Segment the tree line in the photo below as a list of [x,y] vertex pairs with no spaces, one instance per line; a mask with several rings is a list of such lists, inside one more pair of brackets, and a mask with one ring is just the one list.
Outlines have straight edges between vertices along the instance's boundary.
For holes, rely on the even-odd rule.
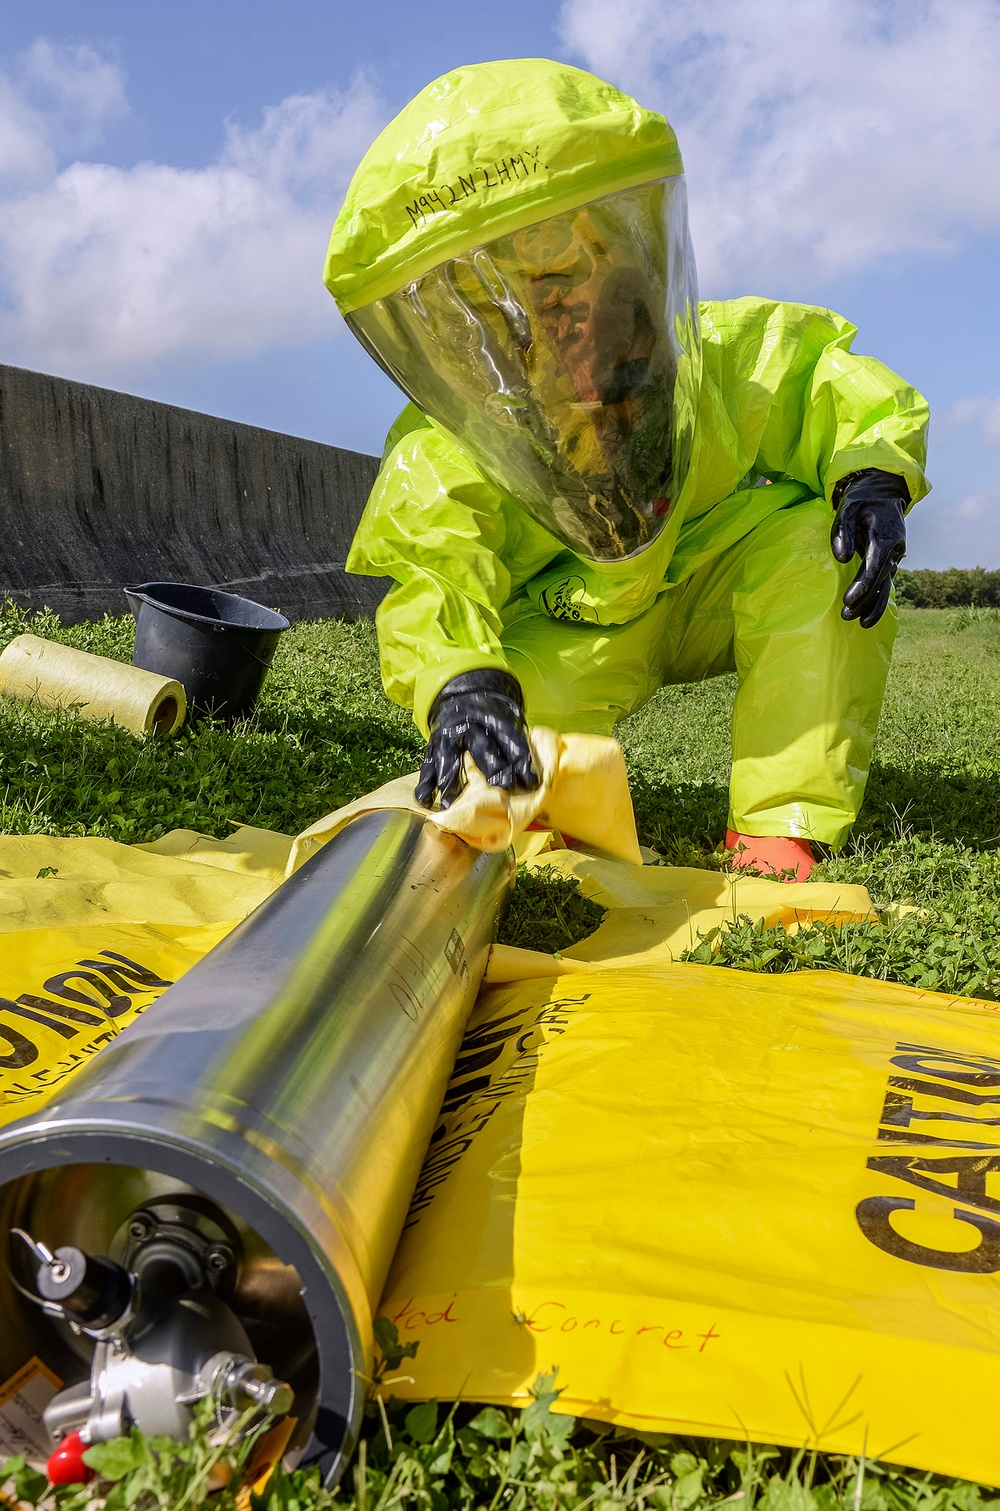
[[1000,607],[1000,571],[978,567],[969,569],[950,568],[943,570],[920,569],[912,570],[900,569],[895,577],[896,597],[898,602],[909,607],[939,609],[971,606]]

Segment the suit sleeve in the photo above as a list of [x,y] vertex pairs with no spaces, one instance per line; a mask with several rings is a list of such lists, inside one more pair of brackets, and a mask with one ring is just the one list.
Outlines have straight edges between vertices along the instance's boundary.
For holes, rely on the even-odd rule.
[[389,575],[396,581],[376,613],[383,683],[392,701],[412,708],[417,726],[427,734],[429,708],[443,685],[461,673],[482,668],[510,669],[501,644],[501,611],[511,595],[511,576],[503,559],[509,523],[502,496],[462,455],[450,440],[413,410],[413,427],[400,437],[386,455],[348,557],[347,570],[364,575]]
[[857,330],[830,311],[794,305],[776,305],[771,318],[770,373],[772,396],[759,454],[760,470],[780,472],[803,483],[830,502],[836,483],[848,474],[872,467],[903,477],[913,503],[930,491],[925,474],[928,405],[921,394],[881,362],[849,350]]

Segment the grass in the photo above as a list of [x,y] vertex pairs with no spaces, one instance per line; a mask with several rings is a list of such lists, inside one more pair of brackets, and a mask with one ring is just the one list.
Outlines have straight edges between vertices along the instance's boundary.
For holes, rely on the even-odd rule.
[[998,1511],[1000,1502],[979,1486],[860,1459],[734,1442],[649,1434],[628,1436],[559,1413],[557,1374],[537,1377],[529,1404],[520,1410],[427,1402],[410,1408],[377,1392],[368,1403],[358,1452],[337,1490],[323,1490],[316,1470],[275,1471],[259,1494],[240,1493],[240,1482],[269,1423],[250,1423],[247,1438],[221,1440],[206,1402],[196,1408],[188,1442],[144,1438],[141,1432],[88,1450],[86,1460],[99,1476],[90,1486],[52,1487],[20,1457],[0,1466],[0,1487],[6,1504],[46,1511],[253,1511],[515,1511],[702,1511],[723,1506],[741,1511]]
[[[128,843],[149,842],[172,828],[184,827],[223,837],[235,821],[293,833],[354,797],[420,765],[422,745],[407,714],[388,703],[381,690],[373,625],[328,622],[301,625],[285,636],[256,716],[232,728],[208,721],[166,743],[137,740],[126,731],[13,703],[0,703],[0,833],[97,834]],[[26,618],[10,607],[0,614],[0,647],[25,630],[124,661],[131,658],[132,622],[122,617],[64,629],[52,615]]]
[[594,931],[604,916],[604,909],[580,894],[578,880],[560,876],[553,867],[540,866],[537,870],[520,873],[501,928],[501,942],[533,950],[556,952],[586,937]]
[[[866,885],[883,915],[879,925],[815,926],[791,935],[742,922],[692,951],[695,960],[763,971],[828,968],[994,1000],[1000,993],[1000,614],[993,610],[904,610],[864,810],[850,842],[838,856],[827,855],[816,878]],[[713,849],[725,830],[728,774],[728,721],[735,684],[728,678],[694,687],[665,689],[619,729],[630,770],[641,837],[676,864],[718,865]],[[901,903],[919,911],[895,913]]]
[[[700,942],[694,957],[749,970],[837,969],[959,993],[1000,998],[1000,612],[904,610],[865,810],[848,847],[823,861],[819,876],[866,885],[883,913],[881,923],[804,929],[793,937],[741,921],[722,936]],[[257,715],[234,730],[208,722],[166,744],[139,741],[115,728],[0,703],[0,832],[100,835],[135,843],[183,826],[222,836],[234,821],[294,832],[343,802],[418,765],[422,748],[407,715],[387,703],[380,689],[374,631],[369,624],[301,624],[285,636]],[[538,1401],[524,1412],[372,1405],[360,1451],[334,1500],[299,1476],[276,1476],[257,1511],[320,1511],[329,1504],[365,1511],[413,1506],[426,1511],[552,1511],[582,1506],[691,1511],[718,1505],[767,1511],[1000,1511],[1000,1502],[976,1486],[881,1465],[723,1442],[620,1438],[559,1416],[551,1381],[541,1381]],[[642,839],[672,863],[715,867],[725,827],[732,678],[664,690],[621,727]],[[564,881],[537,875],[520,879],[502,936],[508,943],[560,949],[591,931],[600,913]],[[65,630],[50,616],[28,622],[9,606],[0,616],[0,646],[24,628],[123,660],[130,656],[130,621],[118,618]],[[189,1474],[175,1456],[162,1471],[144,1459],[135,1507],[229,1505],[227,1490],[211,1498],[163,1488],[164,1476]],[[108,1500],[109,1511],[126,1504],[132,1469],[125,1468]],[[19,1491],[25,1504],[43,1504],[24,1470]],[[85,1503],[59,1496],[65,1511]]]

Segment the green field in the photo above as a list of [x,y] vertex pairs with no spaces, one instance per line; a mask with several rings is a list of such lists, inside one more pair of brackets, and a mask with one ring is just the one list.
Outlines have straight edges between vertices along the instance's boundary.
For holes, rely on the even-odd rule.
[[[820,876],[865,884],[883,913],[881,923],[804,929],[793,937],[744,924],[696,951],[696,957],[755,971],[826,967],[993,999],[1000,997],[1000,610],[904,610],[867,802],[855,835],[841,856],[825,858]],[[0,704],[0,832],[101,835],[131,843],[148,841],[177,826],[222,836],[237,821],[294,833],[330,809],[418,765],[422,746],[406,714],[386,703],[379,682],[372,626],[329,622],[301,625],[285,636],[257,716],[236,730],[208,724],[165,745],[141,741],[110,727]],[[721,1503],[770,1511],[883,1511],[1000,1505],[975,1487],[870,1464],[728,1443],[623,1440],[593,1434],[545,1411],[544,1401],[523,1415],[461,1407],[454,1418],[425,1408],[371,1415],[359,1460],[334,1503],[370,1511],[400,1507],[537,1508],[634,1506],[680,1511]],[[725,827],[732,678],[662,692],[618,729],[629,763],[641,839],[671,863],[714,867]],[[531,879],[520,883],[502,934],[509,942],[554,949],[592,929],[597,911],[565,887]],[[230,1491],[206,1498],[194,1483],[204,1444],[171,1466],[137,1456],[108,1506],[230,1508]],[[24,629],[127,660],[132,621],[120,618],[64,631],[51,616],[29,622],[10,608],[0,618],[0,646]],[[309,1487],[282,1481],[260,1503],[270,1511],[310,1511],[329,1502]],[[895,904],[917,905],[897,917]]]
[[[713,958],[724,964],[770,970],[825,965],[927,987],[995,998],[1000,994],[1000,609],[904,610],[865,809],[849,847],[817,874],[867,885],[880,908],[905,902],[920,909],[881,924],[807,930],[794,936],[744,929],[729,935]],[[368,623],[321,622],[298,626],[283,639],[257,716],[243,727],[204,726],[165,745],[138,741],[126,732],[11,704],[0,705],[0,832],[102,835],[129,843],[146,842],[177,826],[223,836],[235,821],[294,833],[346,801],[418,765],[423,747],[407,715],[384,699],[378,676],[374,631]],[[725,833],[732,678],[721,678],[695,686],[665,689],[618,729],[628,760],[641,839],[674,864],[718,865],[715,850]],[[565,897],[534,885],[514,908],[504,935],[511,942],[557,947],[594,918],[590,909],[554,909]],[[66,630],[49,617],[31,622],[33,631],[127,660],[131,652],[131,619],[112,619]],[[0,617],[0,647],[27,625],[10,609]]]

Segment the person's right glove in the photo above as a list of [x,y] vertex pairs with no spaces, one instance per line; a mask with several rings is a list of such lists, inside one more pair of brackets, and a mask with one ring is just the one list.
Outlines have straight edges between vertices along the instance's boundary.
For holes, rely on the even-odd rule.
[[539,784],[528,740],[521,689],[515,677],[507,672],[486,669],[465,673],[451,680],[436,697],[430,712],[430,740],[414,795],[424,807],[431,807],[438,792],[442,808],[449,808],[464,787],[463,758],[467,751],[490,785],[508,789],[534,790]]
[[905,553],[906,535],[904,511],[910,500],[908,486],[901,476],[870,468],[848,475],[835,486],[833,498],[837,511],[831,533],[831,547],[836,560],[846,565],[856,553],[861,559],[860,569],[844,595],[841,617],[846,620],[860,619],[861,628],[870,629],[881,618],[888,604],[893,575]]

